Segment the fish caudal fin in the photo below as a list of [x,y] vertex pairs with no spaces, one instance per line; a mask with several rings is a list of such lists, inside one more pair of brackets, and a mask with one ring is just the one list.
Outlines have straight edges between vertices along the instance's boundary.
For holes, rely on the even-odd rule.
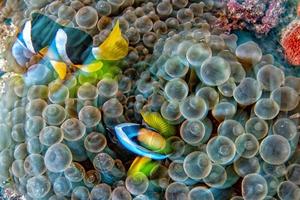
[[50,62],[54,69],[57,73],[59,77],[59,78],[63,80],[66,76],[67,71],[67,67],[66,63],[62,62],[55,61],[51,60]]
[[98,52],[95,53],[100,55],[99,56],[99,57],[104,60],[119,60],[125,57],[128,53],[128,46],[129,46],[127,41],[122,35],[121,30],[119,25],[119,21],[117,21],[112,31],[107,38],[97,49]]

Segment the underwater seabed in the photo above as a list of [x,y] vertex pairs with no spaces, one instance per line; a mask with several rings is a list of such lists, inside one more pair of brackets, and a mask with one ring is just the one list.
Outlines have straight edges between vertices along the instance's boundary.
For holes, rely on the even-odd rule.
[[[0,46],[1,80],[0,91],[0,180],[2,199],[77,200],[222,200],[300,200],[300,169],[299,130],[300,106],[299,102],[300,86],[300,69],[288,62],[280,42],[282,31],[296,16],[297,3],[293,1],[277,0],[268,1],[260,0],[228,1],[216,0],[164,0],[160,1],[128,0],[78,0],[42,1],[28,0],[20,1],[9,0],[0,2],[1,37]],[[253,28],[269,22],[270,17],[280,19],[262,34]],[[236,14],[247,7],[247,14],[237,21],[230,13],[230,8],[237,8]],[[275,16],[271,15],[272,6],[286,8]],[[42,19],[48,22],[44,27]]]

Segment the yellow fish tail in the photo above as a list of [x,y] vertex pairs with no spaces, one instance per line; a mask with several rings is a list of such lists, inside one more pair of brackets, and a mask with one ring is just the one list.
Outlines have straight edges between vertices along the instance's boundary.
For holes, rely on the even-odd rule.
[[128,47],[129,45],[127,41],[122,35],[121,30],[119,25],[119,21],[117,21],[112,31],[107,38],[99,47],[99,56],[101,59],[108,60],[119,60],[125,57],[128,53]]
[[155,112],[146,112],[142,111],[141,114],[143,118],[143,119],[148,125],[156,130],[162,135],[167,138],[173,135],[175,135],[176,131],[175,127],[167,122],[159,113]]

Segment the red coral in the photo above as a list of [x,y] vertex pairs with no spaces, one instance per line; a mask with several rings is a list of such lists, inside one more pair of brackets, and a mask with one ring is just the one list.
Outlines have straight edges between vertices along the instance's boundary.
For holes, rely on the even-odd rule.
[[300,22],[299,20],[295,20],[297,21],[292,22],[288,27],[283,33],[282,35],[281,44],[284,50],[287,61],[293,65],[300,65]]

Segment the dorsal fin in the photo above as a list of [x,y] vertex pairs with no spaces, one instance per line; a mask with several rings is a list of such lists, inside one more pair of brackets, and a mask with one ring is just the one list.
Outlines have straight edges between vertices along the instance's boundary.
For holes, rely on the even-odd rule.
[[121,30],[119,26],[119,21],[117,21],[113,29],[109,35],[103,43],[97,48],[98,52],[97,53],[100,59],[107,60],[119,60],[123,58],[127,55],[128,51],[128,47],[129,45],[127,41],[122,35]]

